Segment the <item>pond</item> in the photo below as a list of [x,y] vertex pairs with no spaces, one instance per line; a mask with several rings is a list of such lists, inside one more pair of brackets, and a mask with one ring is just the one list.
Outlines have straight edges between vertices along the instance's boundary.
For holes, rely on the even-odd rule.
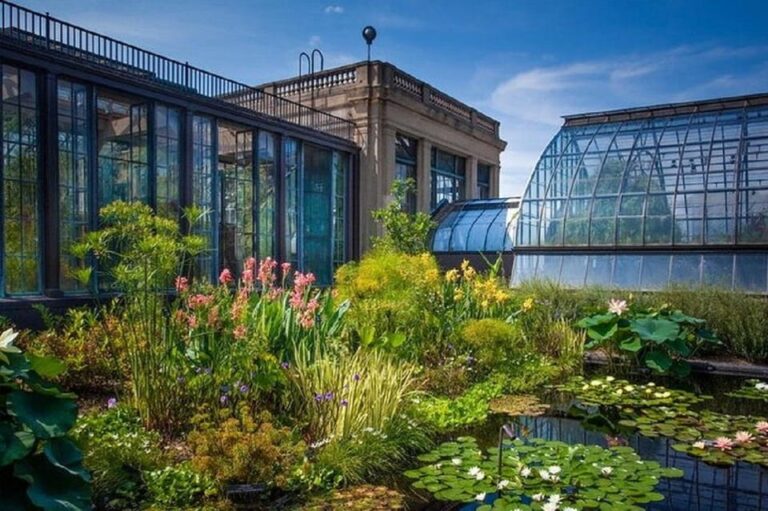
[[[627,417],[622,413],[612,415],[616,410],[611,407],[582,402],[573,393],[550,389],[537,396],[551,406],[545,414],[537,416],[524,415],[512,417],[502,414],[494,414],[483,424],[461,432],[449,440],[466,436],[476,439],[478,449],[483,450],[498,446],[500,428],[505,424],[514,424],[516,433],[526,438],[602,447],[629,446],[643,461],[656,461],[661,467],[679,469],[679,477],[660,477],[654,491],[664,497],[663,500],[635,504],[641,508],[656,511],[758,511],[768,509],[768,471],[759,464],[737,461],[730,466],[717,466],[703,461],[701,456],[693,456],[673,447],[679,440],[662,434],[654,438],[639,433],[636,428],[624,427],[618,424],[619,416]],[[714,398],[698,402],[693,396],[690,405],[679,408],[683,416],[688,409],[703,413],[727,414],[733,416],[768,417],[768,400],[744,399],[730,395],[744,385],[744,378],[705,375],[689,379],[686,384],[656,379],[656,386],[666,385],[672,394],[670,406],[677,406],[689,396],[710,395]],[[484,498],[469,504],[430,501],[421,508],[425,511],[461,510],[468,511],[492,507],[498,493],[490,490]],[[632,387],[647,382],[648,378],[630,377]],[[425,480],[438,485],[445,482],[444,477],[454,478],[443,474],[437,479],[429,478]],[[768,453],[765,444],[754,447],[762,456]],[[517,447],[508,445],[502,453],[506,456]],[[600,376],[593,375],[583,383],[585,388],[593,378],[599,380]],[[479,465],[490,472],[493,464]],[[722,456],[723,452],[713,448],[714,455]],[[594,482],[608,486],[606,481],[598,480]],[[529,497],[522,502],[533,505]],[[496,454],[489,454],[489,461]],[[685,391],[678,395],[676,390]],[[502,509],[515,508],[498,506]]]

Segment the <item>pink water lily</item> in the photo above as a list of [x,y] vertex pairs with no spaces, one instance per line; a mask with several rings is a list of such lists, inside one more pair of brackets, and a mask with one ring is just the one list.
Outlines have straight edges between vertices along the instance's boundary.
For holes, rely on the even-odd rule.
[[764,435],[768,435],[768,421],[760,421],[756,423],[755,428],[757,432]]
[[740,444],[748,443],[752,441],[754,438],[752,434],[746,431],[740,431],[735,434],[735,441]]
[[714,444],[715,447],[723,451],[731,450],[734,445],[733,440],[727,437],[719,437],[715,439]]
[[626,301],[624,300],[611,299],[608,303],[608,311],[615,314],[620,315],[627,311],[628,307]]

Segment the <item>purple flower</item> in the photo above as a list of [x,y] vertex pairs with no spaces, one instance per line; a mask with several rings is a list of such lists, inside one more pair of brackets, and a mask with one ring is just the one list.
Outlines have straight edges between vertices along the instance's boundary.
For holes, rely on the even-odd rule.
[[241,384],[239,388],[239,391],[244,394],[248,392],[249,390],[249,386],[245,384]]
[[289,369],[290,365],[288,362],[282,362],[281,365],[281,367],[285,370]]
[[229,400],[228,396],[224,395],[223,394],[220,398],[220,402],[222,406],[226,406],[228,404]]
[[355,373],[353,377],[353,380],[357,382],[358,381],[362,378],[361,377],[359,373]]
[[341,406],[343,407],[347,407],[348,405],[348,401],[346,399],[342,399],[340,403]]
[[116,398],[112,397],[113,398],[109,398],[107,402],[107,407],[110,409],[114,408],[117,406],[117,402],[118,403]]
[[323,401],[324,399],[324,395],[321,393],[316,393],[314,399],[318,403]]
[[329,391],[328,393],[327,391],[324,397],[325,401],[329,401],[333,400],[334,396],[334,393]]

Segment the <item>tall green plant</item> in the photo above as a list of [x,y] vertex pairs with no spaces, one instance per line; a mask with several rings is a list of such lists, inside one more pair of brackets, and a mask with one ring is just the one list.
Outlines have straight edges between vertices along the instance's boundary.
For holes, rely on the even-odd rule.
[[[94,256],[98,262],[100,272],[97,279],[103,288],[119,291],[122,311],[121,346],[130,370],[132,397],[133,403],[147,426],[165,430],[171,430],[177,420],[173,412],[184,406],[177,379],[182,376],[175,361],[184,352],[178,331],[169,319],[167,293],[173,286],[174,278],[182,273],[187,263],[204,248],[203,240],[198,236],[181,234],[177,221],[155,215],[149,206],[139,203],[128,203],[117,201],[104,207],[100,212],[101,228],[86,235],[72,250],[81,257]],[[92,279],[90,272],[84,272],[82,279]],[[188,212],[191,219],[195,212]]]
[[17,334],[9,329],[0,334],[0,482],[0,501],[2,509],[11,511],[37,509],[49,511],[90,509],[90,474],[83,468],[81,451],[66,435],[74,424],[77,416],[77,407],[74,395],[63,392],[48,380],[61,374],[65,367],[56,359],[25,355],[12,344]]
[[387,206],[373,212],[373,218],[384,227],[385,235],[374,240],[375,247],[384,247],[410,254],[416,254],[429,251],[428,243],[430,230],[434,228],[434,223],[428,214],[421,212],[412,213],[403,208],[408,194],[415,191],[416,184],[412,177],[404,180],[394,180],[391,192],[393,198]]

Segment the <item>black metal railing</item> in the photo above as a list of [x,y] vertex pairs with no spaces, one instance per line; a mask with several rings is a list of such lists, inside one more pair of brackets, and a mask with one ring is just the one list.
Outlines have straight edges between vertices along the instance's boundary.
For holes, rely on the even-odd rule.
[[195,67],[186,62],[177,61],[77,26],[4,0],[0,0],[0,40],[40,48],[127,75],[134,79],[148,81],[187,93],[200,95],[221,102],[349,140],[353,140],[354,124],[348,120],[298,103]]

